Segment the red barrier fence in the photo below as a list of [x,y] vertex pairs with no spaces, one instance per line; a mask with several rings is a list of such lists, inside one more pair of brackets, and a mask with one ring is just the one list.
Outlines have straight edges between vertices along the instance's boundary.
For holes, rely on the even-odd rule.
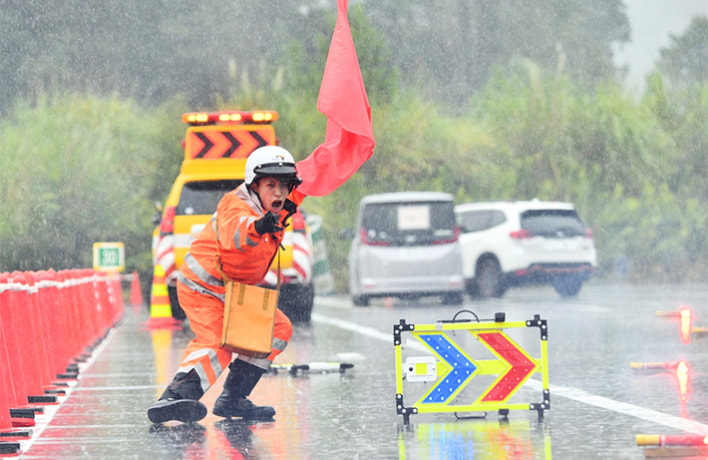
[[121,281],[119,275],[83,269],[75,270],[0,273],[0,456],[20,455],[20,440],[30,438],[35,414],[41,413],[47,405],[58,404],[61,396],[65,394],[71,380],[79,377],[79,363],[86,360],[94,349],[123,315],[124,309]]

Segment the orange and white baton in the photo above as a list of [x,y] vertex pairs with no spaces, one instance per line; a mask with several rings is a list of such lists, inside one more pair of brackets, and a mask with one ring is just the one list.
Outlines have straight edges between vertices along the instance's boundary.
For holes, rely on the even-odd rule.
[[702,435],[660,435],[638,434],[636,437],[636,442],[638,446],[707,446],[708,436]]

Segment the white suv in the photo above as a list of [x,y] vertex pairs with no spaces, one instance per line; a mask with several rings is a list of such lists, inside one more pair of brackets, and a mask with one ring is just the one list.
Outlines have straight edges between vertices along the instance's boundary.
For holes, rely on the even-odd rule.
[[463,269],[466,290],[473,297],[501,297],[508,287],[526,284],[551,284],[560,295],[566,297],[575,296],[581,288],[583,282],[590,278],[596,266],[596,252],[592,232],[580,219],[571,203],[532,201],[511,202],[483,202],[462,204],[455,207],[456,219],[461,231],[460,240],[463,258]]

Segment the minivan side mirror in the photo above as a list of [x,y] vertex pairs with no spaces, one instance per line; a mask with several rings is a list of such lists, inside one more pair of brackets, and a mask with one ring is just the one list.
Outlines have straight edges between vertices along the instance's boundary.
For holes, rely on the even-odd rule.
[[152,217],[152,222],[153,226],[156,226],[160,224],[162,211],[163,210],[162,203],[158,201],[154,203],[155,212]]
[[344,228],[346,229],[341,229],[338,234],[340,240],[351,240],[354,238],[355,232],[353,228]]

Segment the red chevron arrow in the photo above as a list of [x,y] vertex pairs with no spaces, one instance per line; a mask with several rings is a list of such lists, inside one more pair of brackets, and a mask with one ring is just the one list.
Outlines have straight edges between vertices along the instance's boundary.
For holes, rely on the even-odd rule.
[[489,389],[480,401],[487,402],[504,401],[517,390],[529,375],[535,371],[537,365],[527,357],[517,345],[501,332],[491,332],[489,333],[479,333],[478,336],[489,348],[493,350],[504,360],[511,366],[496,382],[494,386]]
[[238,148],[230,155],[233,158],[246,158],[252,151],[261,146],[266,144],[261,144],[255,136],[258,134],[254,131],[232,131],[232,134],[237,137],[240,143]]

